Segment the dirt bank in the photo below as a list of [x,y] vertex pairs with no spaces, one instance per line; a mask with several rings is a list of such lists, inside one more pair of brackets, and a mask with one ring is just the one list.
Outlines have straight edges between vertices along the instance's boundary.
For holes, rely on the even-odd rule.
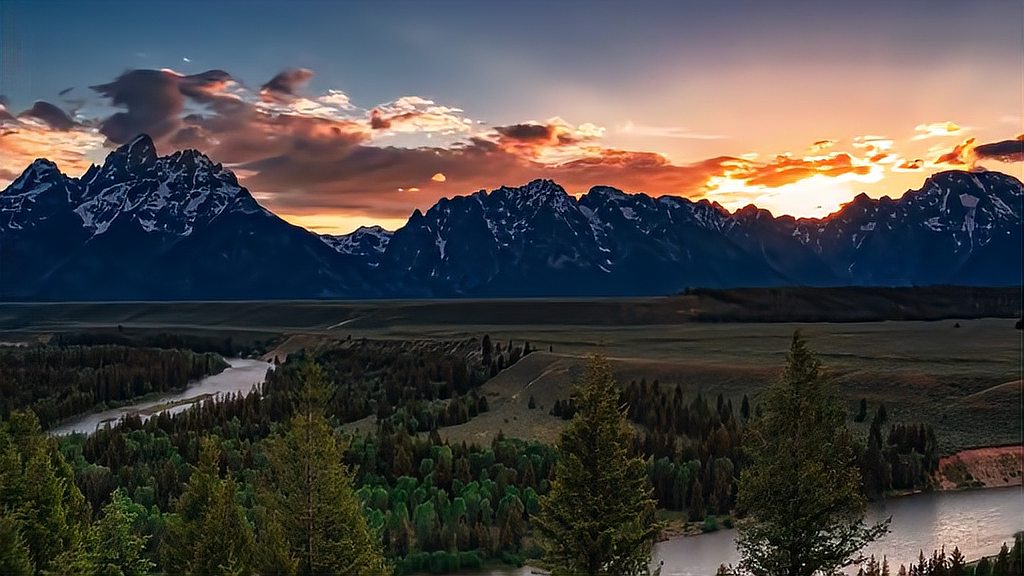
[[1019,445],[989,447],[966,450],[940,460],[937,482],[940,489],[946,490],[1011,486],[1020,486],[1024,477],[1024,446]]

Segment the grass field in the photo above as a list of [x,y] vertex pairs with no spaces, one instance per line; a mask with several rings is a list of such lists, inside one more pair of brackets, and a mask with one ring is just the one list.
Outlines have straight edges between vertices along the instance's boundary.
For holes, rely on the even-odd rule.
[[[456,440],[487,441],[500,430],[515,436],[553,441],[564,422],[547,414],[555,400],[567,398],[574,372],[588,354],[599,353],[611,357],[620,380],[658,379],[664,384],[683,386],[687,394],[724,395],[737,405],[743,394],[753,397],[779,373],[792,333],[799,328],[829,367],[853,409],[860,398],[866,398],[872,410],[883,401],[892,420],[933,423],[944,450],[1021,442],[1021,331],[1014,329],[1015,317],[971,319],[975,305],[958,317],[948,293],[925,293],[915,315],[954,314],[954,318],[932,321],[815,322],[714,322],[698,321],[709,310],[724,311],[722,300],[738,300],[736,294],[645,299],[398,302],[272,302],[64,304],[0,304],[0,341],[24,340],[59,331],[149,331],[183,332],[265,340],[279,334],[277,353],[285,353],[329,339],[352,337],[403,340],[433,339],[452,340],[489,334],[494,341],[527,340],[539,350],[483,385],[492,411],[461,425],[445,429],[442,433]],[[909,293],[895,292],[898,297],[811,291],[809,296],[782,295],[777,298],[814,301],[808,314],[825,314],[851,305],[880,312]],[[732,309],[735,319],[756,315],[758,304],[772,299],[761,290]],[[1019,311],[1019,297],[1005,291],[986,295],[982,300]],[[538,408],[526,407],[532,394]]]
[[[586,355],[597,352],[612,359],[620,381],[643,378],[683,387],[687,394],[723,395],[737,404],[744,393],[753,397],[780,372],[793,331],[800,330],[830,369],[853,411],[860,398],[866,398],[872,410],[883,401],[892,420],[929,422],[935,426],[944,450],[1021,442],[1021,334],[1009,320],[984,319],[934,322],[892,322],[841,324],[708,324],[607,328],[532,326],[505,327],[472,325],[403,327],[354,332],[354,336],[402,339],[412,337],[457,337],[487,333],[496,341],[527,339],[544,351],[532,354],[483,385],[492,411],[463,425],[446,429],[450,438],[484,441],[502,429],[506,434],[552,440],[564,423],[547,413],[555,400],[567,398],[574,373]],[[538,408],[527,409],[531,394]]]

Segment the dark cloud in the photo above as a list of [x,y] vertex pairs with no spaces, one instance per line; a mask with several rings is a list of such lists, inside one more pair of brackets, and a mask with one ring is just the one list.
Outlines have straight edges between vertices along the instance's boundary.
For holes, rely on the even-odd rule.
[[55,130],[66,131],[72,129],[78,125],[70,116],[67,112],[53,104],[43,101],[36,101],[30,109],[24,111],[18,116],[33,118],[42,121]]
[[69,88],[64,89],[59,92],[58,93],[59,96],[64,96],[68,94],[74,89],[73,87],[69,87]]
[[125,143],[140,133],[146,133],[155,139],[159,139],[172,133],[178,126],[178,116],[184,108],[185,99],[178,87],[178,79],[172,74],[157,70],[133,70],[123,74],[112,82],[92,87],[95,91],[111,99],[112,104],[126,107],[126,111],[116,113],[100,123],[100,130],[110,141],[116,144]]
[[261,87],[260,91],[260,95],[265,101],[274,102],[286,102],[295,96],[298,89],[307,83],[312,78],[313,74],[311,70],[303,68],[292,68],[279,73]]
[[530,123],[523,123],[504,126],[497,126],[493,130],[505,138],[527,142],[551,140],[554,134],[554,128],[550,125],[546,125]]
[[391,128],[392,124],[390,118],[385,118],[380,110],[375,108],[370,112],[370,124],[372,129],[377,130],[382,130]]
[[100,132],[114,144],[125,143],[141,133],[145,133],[157,140],[173,135],[180,125],[179,117],[185,108],[186,98],[190,98],[200,103],[222,103],[234,100],[220,91],[231,78],[225,71],[213,70],[190,76],[179,75],[171,71],[139,69],[126,72],[110,83],[93,86],[93,90],[110,99],[113,105],[126,107],[125,111],[115,113],[100,123]]
[[1003,162],[1024,162],[1024,133],[1015,139],[983,144],[979,145],[974,148],[974,152],[979,160],[986,159],[994,159]]

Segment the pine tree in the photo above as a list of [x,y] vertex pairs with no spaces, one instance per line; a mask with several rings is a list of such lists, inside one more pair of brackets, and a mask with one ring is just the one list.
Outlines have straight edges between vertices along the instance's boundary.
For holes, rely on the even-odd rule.
[[619,393],[607,360],[595,356],[589,360],[585,373],[575,390],[577,412],[561,435],[558,446],[559,454],[550,491],[541,501],[535,527],[544,540],[547,560],[552,567],[552,574],[638,574],[647,572],[652,545],[661,527],[654,521],[655,504],[644,461],[628,456],[633,434],[619,406]]
[[0,515],[0,574],[7,576],[32,576],[34,572],[29,550],[20,534],[19,523],[13,518],[6,516]]
[[267,500],[278,515],[293,556],[298,559],[299,574],[380,574],[387,571],[378,537],[369,527],[353,487],[353,479],[342,461],[344,452],[322,410],[328,396],[322,368],[309,361],[303,368],[303,382],[296,412],[289,422],[286,434],[269,440],[268,452],[270,467]]
[[251,572],[254,547],[252,530],[236,500],[236,484],[232,479],[220,479],[218,467],[219,451],[211,439],[202,439],[201,444],[200,460],[177,504],[176,514],[169,518],[161,548],[163,568],[169,573],[203,575],[247,574]]
[[888,531],[888,521],[867,527],[862,520],[866,504],[861,491],[860,476],[854,461],[853,441],[845,423],[845,409],[833,384],[823,372],[820,363],[797,332],[794,336],[782,377],[766,389],[759,402],[764,411],[752,422],[744,447],[752,462],[741,474],[738,498],[738,508],[751,516],[751,521],[740,525],[737,543],[742,557],[741,567],[755,576],[810,576],[817,573],[832,573],[861,559],[862,548]]
[[992,566],[992,576],[1008,576],[1009,572],[1009,550],[1005,542],[1004,542]]
[[992,564],[988,557],[983,557],[978,563],[975,568],[974,576],[992,576]]
[[854,418],[854,421],[859,423],[865,421],[867,416],[867,402],[865,398],[861,398],[858,411]]
[[90,530],[88,549],[97,574],[113,576],[141,576],[149,573],[154,566],[143,554],[148,536],[139,536],[134,525],[139,514],[130,499],[119,489],[112,494],[112,499],[103,509],[101,516]]
[[1009,555],[1009,564],[1008,573],[1014,576],[1019,576],[1024,575],[1024,533],[1019,532],[1015,535],[1014,544]]
[[949,576],[966,576],[966,561],[958,547],[954,547],[954,551],[950,554],[948,572]]
[[20,550],[21,545],[27,550],[30,562],[37,572],[59,569],[58,561],[65,552],[77,550],[83,545],[89,512],[88,505],[74,483],[73,473],[57,449],[55,440],[44,435],[34,414],[30,412],[13,412],[7,422],[0,422],[0,511],[17,520],[6,529],[17,531],[17,538],[8,535],[12,547]]

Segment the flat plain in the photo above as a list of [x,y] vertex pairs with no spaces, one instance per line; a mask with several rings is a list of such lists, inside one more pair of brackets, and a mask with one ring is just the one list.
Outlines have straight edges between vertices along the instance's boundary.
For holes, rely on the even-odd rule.
[[[657,379],[663,386],[682,386],[685,395],[723,396],[738,406],[744,393],[754,400],[761,389],[779,374],[793,332],[800,330],[834,376],[852,411],[863,397],[872,411],[883,402],[892,422],[927,422],[934,426],[944,453],[966,448],[1022,443],[1021,331],[1014,328],[1013,307],[1019,311],[1019,291],[994,295],[1007,301],[995,312],[1007,317],[971,317],[978,306],[951,306],[948,299],[916,298],[922,304],[910,311],[872,295],[872,304],[814,293],[815,305],[802,304],[800,315],[844,318],[848,307],[877,316],[946,318],[942,319],[823,322],[751,321],[709,322],[707,317],[740,319],[768,315],[763,290],[757,298],[733,304],[687,296],[651,299],[388,302],[233,302],[0,304],[0,342],[34,339],[60,332],[188,333],[274,342],[271,352],[289,353],[306,346],[329,346],[331,341],[358,338],[397,340],[459,340],[489,335],[494,342],[528,341],[536,351],[483,385],[491,410],[465,424],[442,429],[442,434],[456,440],[487,441],[501,430],[507,435],[553,441],[564,422],[548,413],[556,400],[568,398],[574,374],[587,355],[597,353],[611,358],[620,381]],[[363,420],[349,427],[366,428],[373,422]]]

